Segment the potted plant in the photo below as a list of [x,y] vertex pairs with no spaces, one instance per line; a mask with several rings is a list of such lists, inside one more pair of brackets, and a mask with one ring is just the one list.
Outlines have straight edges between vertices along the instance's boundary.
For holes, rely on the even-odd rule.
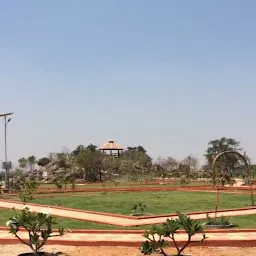
[[233,227],[233,224],[230,222],[228,217],[222,216],[219,218],[212,218],[208,215],[210,214],[206,214],[206,217],[207,221],[203,224],[205,227],[212,228],[229,228]]
[[[54,235],[52,228],[52,224],[57,224],[55,221],[55,217],[52,216],[49,209],[44,209],[41,213],[37,213],[30,210],[28,206],[24,205],[21,212],[15,212],[15,216],[10,218],[6,223],[9,228],[11,233],[21,242],[29,247],[33,251],[30,253],[25,253],[18,256],[42,256],[51,255],[44,252],[40,252],[40,251],[50,237],[63,236],[64,234],[64,229],[59,229]],[[20,231],[26,231],[28,235],[27,239],[22,238],[19,234]]]
[[146,213],[145,214],[145,210],[147,207],[146,205],[140,202],[140,203],[135,204],[132,209],[132,214],[130,215],[135,216],[141,216],[150,215]]
[[[148,241],[143,242],[141,246],[141,252],[145,255],[149,255],[153,253],[158,253],[163,256],[169,256],[165,250],[166,247],[168,247],[168,241],[164,239],[168,238],[172,241],[177,251],[174,256],[185,256],[183,253],[186,247],[192,242],[191,239],[195,234],[200,233],[202,234],[202,238],[199,242],[203,242],[206,238],[205,234],[203,230],[203,226],[197,221],[191,219],[189,216],[181,214],[177,211],[178,219],[167,219],[165,223],[161,226],[157,226],[155,225],[151,227],[149,231],[145,231],[144,236]],[[175,236],[180,228],[184,229],[187,234],[187,240],[182,246],[178,243]]]

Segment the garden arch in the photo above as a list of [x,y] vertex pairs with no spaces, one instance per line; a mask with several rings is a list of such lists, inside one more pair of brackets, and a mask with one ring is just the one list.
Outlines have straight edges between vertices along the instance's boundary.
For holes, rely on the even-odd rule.
[[247,160],[245,156],[236,151],[233,151],[229,150],[231,151],[226,151],[222,152],[216,156],[214,157],[212,165],[213,179],[213,184],[215,187],[216,183],[216,168],[215,168],[217,160],[222,156],[224,155],[233,154],[237,156],[244,162],[246,170],[246,173],[248,177],[250,184],[251,182],[252,177],[249,165]]
[[215,166],[217,161],[221,156],[229,154],[233,154],[237,156],[243,161],[245,165],[246,171],[248,178],[251,189],[251,199],[253,207],[254,205],[254,197],[253,193],[252,178],[252,174],[250,168],[250,167],[247,160],[245,156],[236,151],[229,150],[231,151],[226,151],[222,152],[216,156],[214,157],[212,165],[212,176],[213,186],[217,185],[216,184],[216,170]]

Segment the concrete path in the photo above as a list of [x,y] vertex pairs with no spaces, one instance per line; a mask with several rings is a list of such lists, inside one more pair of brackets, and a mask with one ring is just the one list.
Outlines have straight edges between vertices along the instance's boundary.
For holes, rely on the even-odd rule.
[[[61,237],[53,237],[48,240],[47,244],[69,245],[78,246],[135,246],[139,247],[141,243],[146,240],[141,233],[136,232],[132,233],[131,232],[115,233],[113,232],[107,233],[103,231],[103,233],[97,233],[86,231],[84,232],[75,232],[69,233]],[[190,246],[196,245],[207,246],[256,246],[256,232],[231,232],[229,233],[211,232],[206,234],[208,238],[202,243],[191,243]],[[19,243],[18,239],[16,238],[6,230],[0,230],[0,244],[15,244]],[[182,243],[186,241],[187,235],[183,233],[179,233],[176,237],[178,242]],[[23,231],[19,231],[19,236],[23,239],[27,239],[28,237],[27,233]],[[193,237],[192,241],[201,241],[202,236],[198,234]]]
[[[53,215],[61,217],[79,220],[111,225],[127,227],[138,226],[156,224],[164,223],[167,218],[175,218],[178,216],[174,214],[167,215],[133,218],[124,215],[106,214],[98,212],[92,212],[75,209],[67,208],[63,208],[51,206],[44,205],[30,204],[29,206],[33,211],[38,212],[42,212],[42,210],[49,207]],[[223,210],[218,212],[217,216],[232,216],[251,215],[256,214],[256,207],[250,207],[252,208],[240,209],[229,210],[227,211]],[[13,209],[21,210],[23,208],[23,204],[19,202],[10,201],[6,200],[0,200],[0,208]],[[199,213],[193,213],[189,214],[192,219],[206,219],[206,212],[201,212]],[[212,217],[214,216],[214,211],[212,211],[207,213]]]

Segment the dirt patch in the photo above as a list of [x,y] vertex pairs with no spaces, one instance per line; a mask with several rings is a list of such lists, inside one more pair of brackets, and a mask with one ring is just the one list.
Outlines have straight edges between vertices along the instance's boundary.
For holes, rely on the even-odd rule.
[[[62,252],[64,256],[82,256],[86,255],[95,256],[143,256],[137,248],[119,247],[84,247],[62,246],[46,246],[44,251],[51,252]],[[194,247],[186,249],[186,253],[194,256],[252,256],[256,256],[256,247],[246,248],[241,248],[219,247]],[[0,255],[7,256],[16,256],[20,253],[29,252],[29,250],[26,246],[20,245],[0,245]],[[170,251],[168,252],[172,253],[175,251]]]

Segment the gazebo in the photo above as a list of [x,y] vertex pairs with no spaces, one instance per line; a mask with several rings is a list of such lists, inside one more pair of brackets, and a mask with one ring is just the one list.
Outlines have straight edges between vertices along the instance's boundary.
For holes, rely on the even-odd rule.
[[102,146],[100,147],[99,148],[100,151],[104,153],[108,153],[107,154],[119,157],[125,149],[123,146],[116,144],[114,140],[108,140],[108,142]]

